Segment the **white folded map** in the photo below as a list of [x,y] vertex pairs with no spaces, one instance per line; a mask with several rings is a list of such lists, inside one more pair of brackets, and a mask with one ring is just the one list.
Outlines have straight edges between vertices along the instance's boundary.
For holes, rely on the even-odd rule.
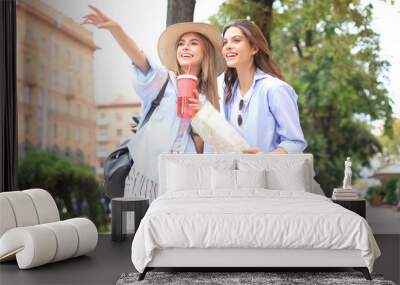
[[216,153],[240,153],[242,149],[250,147],[243,137],[228,123],[220,112],[219,112],[207,101],[194,117],[191,122],[192,127],[201,137],[205,142],[211,146]]

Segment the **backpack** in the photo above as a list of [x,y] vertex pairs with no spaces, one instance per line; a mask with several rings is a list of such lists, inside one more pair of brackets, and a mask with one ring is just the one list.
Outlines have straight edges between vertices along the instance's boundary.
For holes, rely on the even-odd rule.
[[[127,139],[116,148],[106,159],[104,165],[104,177],[103,190],[107,197],[111,199],[117,197],[122,197],[124,194],[125,180],[130,171],[130,170],[134,163],[129,153],[128,144],[131,139]],[[151,106],[145,117],[143,121],[139,126],[140,129],[147,123],[155,109],[160,103],[164,95],[166,87],[167,87],[169,76],[159,92],[156,98],[152,101]]]

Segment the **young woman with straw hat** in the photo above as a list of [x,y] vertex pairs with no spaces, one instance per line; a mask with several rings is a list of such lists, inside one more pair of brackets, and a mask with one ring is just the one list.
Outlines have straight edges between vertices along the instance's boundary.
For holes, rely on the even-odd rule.
[[128,145],[134,164],[126,180],[125,195],[150,198],[151,202],[157,196],[158,184],[158,155],[164,152],[170,152],[172,148],[179,153],[203,153],[204,143],[201,138],[192,132],[188,120],[180,119],[177,115],[177,95],[176,76],[189,71],[198,78],[196,94],[207,94],[199,99],[208,100],[219,111],[219,98],[217,92],[217,76],[225,70],[225,61],[221,54],[222,44],[222,38],[219,31],[209,24],[188,22],[169,26],[160,36],[158,42],[158,54],[163,66],[159,66],[142,52],[132,38],[128,36],[119,24],[108,17],[93,5],[88,6],[93,12],[83,17],[83,24],[91,24],[100,29],[108,30],[132,62],[134,81],[133,85],[136,93],[142,101],[141,118],[145,116],[155,98],[164,84],[168,80],[164,96],[148,122],[137,132]]

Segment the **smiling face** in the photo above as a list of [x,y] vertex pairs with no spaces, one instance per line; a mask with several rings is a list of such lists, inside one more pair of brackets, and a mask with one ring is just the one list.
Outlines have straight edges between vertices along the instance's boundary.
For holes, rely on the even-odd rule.
[[228,68],[239,68],[243,66],[247,66],[254,63],[254,56],[258,50],[257,48],[252,46],[247,38],[239,28],[232,26],[225,31],[223,42],[223,47],[222,52],[227,64]]
[[183,71],[187,72],[190,65],[190,73],[196,75],[200,73],[202,63],[204,55],[204,49],[202,40],[200,36],[194,33],[186,33],[180,38],[178,42],[176,55],[177,59],[179,65]]

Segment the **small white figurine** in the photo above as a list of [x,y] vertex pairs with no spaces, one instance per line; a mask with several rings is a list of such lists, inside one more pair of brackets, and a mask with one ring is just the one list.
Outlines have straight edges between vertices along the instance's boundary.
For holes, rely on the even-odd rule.
[[343,187],[341,188],[346,189],[352,189],[351,183],[352,173],[351,166],[352,164],[350,156],[349,158],[348,156],[345,162],[345,169],[344,174]]

